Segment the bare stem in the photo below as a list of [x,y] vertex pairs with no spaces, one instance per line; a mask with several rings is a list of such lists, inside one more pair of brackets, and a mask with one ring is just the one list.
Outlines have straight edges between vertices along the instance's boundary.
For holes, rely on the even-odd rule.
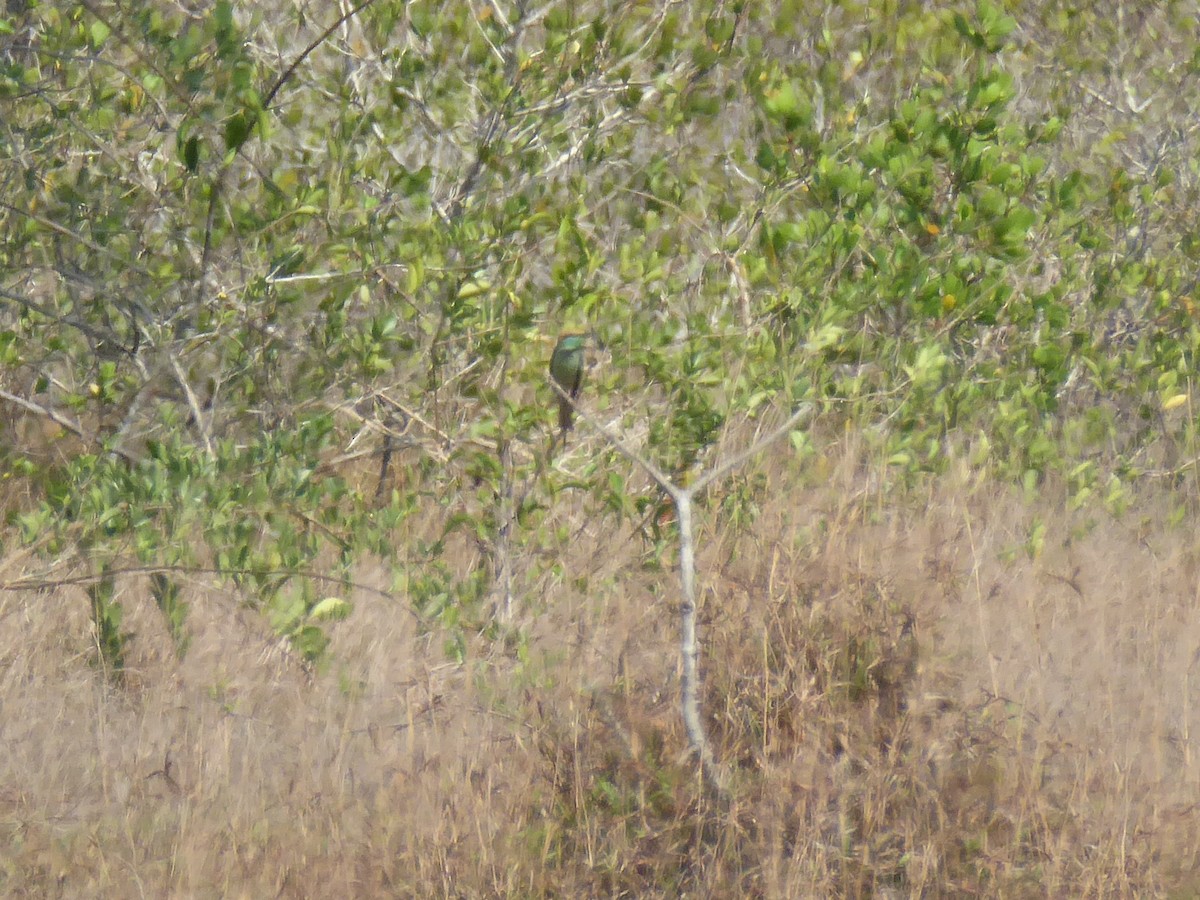
[[702,720],[699,665],[700,649],[697,633],[697,608],[695,588],[695,540],[692,516],[694,497],[706,487],[736,468],[811,416],[814,410],[811,404],[802,405],[781,425],[743,451],[698,478],[687,488],[680,487],[650,461],[624,443],[616,434],[578,406],[560,386],[548,377],[547,381],[558,396],[571,405],[579,419],[598,432],[623,455],[641,467],[671,498],[676,509],[679,538],[681,690],[680,697],[682,718],[691,748],[698,758],[705,781],[717,796],[724,799],[729,797],[729,776],[713,751]]

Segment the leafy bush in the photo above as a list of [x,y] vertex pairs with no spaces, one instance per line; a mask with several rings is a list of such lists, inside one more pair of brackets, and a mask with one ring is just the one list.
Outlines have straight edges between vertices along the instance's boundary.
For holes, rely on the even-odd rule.
[[[551,340],[562,330],[594,327],[610,351],[589,374],[585,398],[619,422],[668,472],[686,474],[729,427],[774,406],[816,401],[826,419],[861,423],[899,484],[942,471],[955,454],[1002,478],[1033,485],[1049,470],[1068,472],[1080,497],[1102,490],[1119,506],[1120,484],[1150,464],[1146,449],[1191,440],[1192,424],[1165,415],[1186,399],[1198,338],[1191,312],[1193,242],[1174,237],[1195,175],[1175,176],[1185,141],[1168,133],[1140,169],[1111,152],[1116,129],[1084,160],[1071,147],[1089,132],[1032,74],[1040,43],[1090,52],[1068,40],[1071,24],[1047,11],[1024,27],[991,0],[935,12],[905,5],[695,4],[685,7],[601,2],[528,8],[382,0],[320,25],[285,4],[242,9],[224,1],[199,14],[161,5],[32,6],[9,17],[3,92],[10,173],[3,207],[4,395],[19,428],[5,461],[35,492],[14,520],[48,552],[82,558],[99,580],[133,560],[167,578],[176,567],[216,569],[315,658],[324,644],[309,616],[327,589],[312,577],[330,560],[343,583],[362,553],[392,556],[397,525],[418,511],[444,527],[405,580],[443,587],[411,599],[429,615],[480,624],[521,596],[562,540],[547,528],[565,467],[576,468],[592,514],[622,520],[654,507],[632,470],[595,444],[595,462],[553,461],[544,370]],[[477,543],[477,570],[446,574],[437,557],[447,540]],[[375,485],[352,467],[370,453],[383,459]],[[179,597],[163,604],[174,631],[183,621]]]

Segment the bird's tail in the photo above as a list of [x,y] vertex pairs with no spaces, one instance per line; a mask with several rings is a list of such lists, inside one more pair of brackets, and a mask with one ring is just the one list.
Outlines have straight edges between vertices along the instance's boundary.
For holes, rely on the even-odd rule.
[[564,433],[572,429],[573,425],[573,411],[570,404],[564,399],[558,397],[559,411],[558,419],[560,430]]

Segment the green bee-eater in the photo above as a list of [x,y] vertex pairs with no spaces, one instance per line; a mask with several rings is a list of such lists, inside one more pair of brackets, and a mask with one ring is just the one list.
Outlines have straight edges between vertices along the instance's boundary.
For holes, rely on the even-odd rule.
[[[582,380],[584,365],[584,351],[586,336],[581,334],[568,334],[562,336],[555,347],[550,363],[550,373],[555,382],[574,400],[578,397]],[[559,416],[559,427],[564,434],[573,427],[573,413],[571,405],[558,396]]]

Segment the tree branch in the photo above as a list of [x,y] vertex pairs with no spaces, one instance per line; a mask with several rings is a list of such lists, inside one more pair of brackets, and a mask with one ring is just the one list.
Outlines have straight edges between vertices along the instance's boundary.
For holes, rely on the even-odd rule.
[[[0,398],[16,405],[30,412],[47,418],[71,432],[89,444],[103,445],[97,437],[87,434],[81,425],[67,418],[55,410],[0,389]],[[122,459],[129,464],[133,464],[137,461],[135,457],[125,451],[115,448],[105,448],[110,453]]]
[[548,374],[547,381],[556,395],[570,405],[580,420],[598,432],[623,455],[641,467],[671,498],[676,508],[679,540],[681,689],[680,693],[681,715],[691,748],[698,758],[705,781],[719,799],[728,799],[730,790],[728,773],[715,755],[705,729],[701,711],[699,664],[700,649],[697,635],[695,577],[695,540],[692,515],[694,497],[706,487],[738,467],[812,415],[815,407],[804,403],[784,423],[744,450],[697,479],[687,488],[679,487],[653,463],[621,441],[617,435],[579,407]]

